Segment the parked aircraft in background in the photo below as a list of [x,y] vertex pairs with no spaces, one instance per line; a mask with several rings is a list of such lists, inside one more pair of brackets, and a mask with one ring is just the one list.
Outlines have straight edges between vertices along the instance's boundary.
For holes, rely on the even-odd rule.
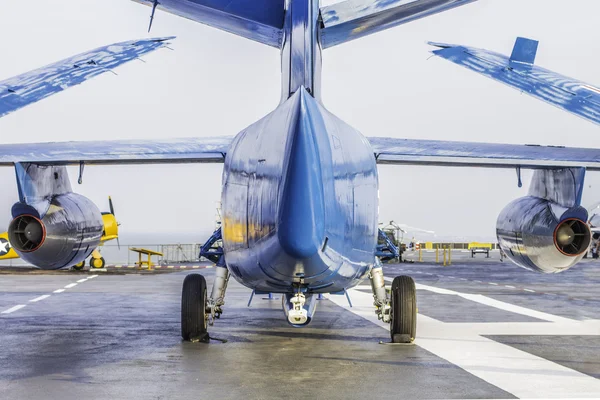
[[468,0],[349,0],[321,8],[318,0],[257,0],[249,1],[182,0],[140,1],[151,6],[155,25],[157,8],[281,49],[282,75],[281,104],[272,112],[234,137],[0,145],[0,165],[15,167],[20,201],[13,206],[9,235],[18,255],[45,270],[74,265],[85,259],[102,238],[102,217],[91,201],[71,190],[65,165],[204,162],[224,163],[222,197],[222,226],[213,239],[222,234],[223,248],[212,289],[209,295],[203,275],[187,274],[182,289],[181,332],[184,340],[208,340],[207,328],[222,311],[229,276],[255,291],[282,293],[283,308],[289,324],[305,327],[313,318],[318,293],[342,293],[369,277],[373,290],[375,314],[390,326],[392,342],[412,342],[416,336],[416,294],[414,281],[408,276],[395,277],[388,297],[382,270],[375,256],[378,233],[378,185],[377,164],[405,164],[536,169],[528,196],[512,201],[499,215],[497,225],[498,240],[509,258],[520,266],[535,271],[554,273],[566,270],[580,261],[591,240],[587,212],[580,204],[586,170],[600,170],[600,151],[593,149],[366,137],[326,110],[321,100],[321,50],[391,27],[472,2]]
[[514,88],[592,122],[600,125],[600,88],[534,65],[538,47],[538,41],[520,37],[517,39],[510,57],[490,51],[466,46],[430,42],[430,44],[441,49],[431,51],[436,55]]

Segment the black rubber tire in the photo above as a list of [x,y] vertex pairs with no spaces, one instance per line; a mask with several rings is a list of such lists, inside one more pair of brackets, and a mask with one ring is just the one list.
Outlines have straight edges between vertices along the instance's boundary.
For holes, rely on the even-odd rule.
[[90,267],[93,269],[101,269],[105,267],[105,260],[102,256],[99,260],[100,260],[100,265],[98,266],[94,265],[94,261],[97,260],[92,257],[89,262]]
[[182,338],[187,341],[197,341],[208,342],[206,311],[207,293],[207,287],[205,278],[199,274],[190,274],[184,279],[182,291],[181,310],[181,330]]
[[391,294],[391,313],[390,330],[391,338],[393,343],[411,343],[415,340],[416,334],[417,311],[416,294],[416,289],[414,280],[408,276],[399,276],[393,279]]
[[85,266],[85,260],[73,266],[73,269],[79,271],[83,270],[83,269]]

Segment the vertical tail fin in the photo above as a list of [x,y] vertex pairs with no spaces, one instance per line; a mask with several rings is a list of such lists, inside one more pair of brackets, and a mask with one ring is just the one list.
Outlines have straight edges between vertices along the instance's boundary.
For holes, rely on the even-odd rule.
[[521,37],[517,37],[512,53],[510,57],[510,61],[520,63],[532,65],[534,64],[537,52],[538,45],[539,41]]

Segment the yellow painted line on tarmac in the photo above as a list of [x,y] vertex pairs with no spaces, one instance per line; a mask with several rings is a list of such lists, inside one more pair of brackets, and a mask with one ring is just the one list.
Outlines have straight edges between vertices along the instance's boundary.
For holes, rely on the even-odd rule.
[[197,269],[200,267],[198,266],[192,266],[193,269]]
[[168,269],[172,269],[175,267],[173,266],[167,266]]
[[163,267],[159,265],[154,267],[155,269],[159,269]]
[[180,269],[185,269],[188,267],[186,266],[180,266]]
[[122,268],[122,265],[116,265],[115,268]]
[[127,268],[135,268],[135,266],[127,266]]

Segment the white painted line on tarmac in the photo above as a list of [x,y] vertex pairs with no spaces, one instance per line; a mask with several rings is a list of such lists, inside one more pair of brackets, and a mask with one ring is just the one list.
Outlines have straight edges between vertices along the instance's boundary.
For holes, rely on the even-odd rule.
[[458,278],[463,281],[467,281],[467,279],[465,278]]
[[[504,302],[479,294],[474,294],[464,293],[442,288],[420,284],[416,284],[416,288],[440,294],[452,295],[456,295],[465,299],[478,303],[506,311],[528,316],[545,321],[556,322],[575,322],[575,320],[538,311]],[[390,277],[385,277],[385,280],[392,281]]]
[[40,296],[34,299],[28,301],[34,303],[45,299],[51,296],[52,295],[44,295]]
[[535,293],[535,290],[528,289],[524,288],[523,290],[527,292]]
[[65,289],[69,289],[74,287],[77,286],[77,283],[73,283],[69,284],[64,287]]
[[[415,344],[461,368],[473,375],[519,398],[596,398],[600,397],[600,380],[531,354],[481,336],[477,328],[488,327],[488,334],[493,334],[494,329],[504,329],[526,325],[543,327],[545,334],[553,334],[553,327],[559,328],[569,326],[573,329],[583,326],[585,322],[575,321],[562,321],[558,323],[485,323],[481,324],[463,323],[444,323],[418,313],[417,328],[417,338]],[[378,321],[373,309],[371,294],[350,289],[353,305],[351,309],[343,296],[331,296],[330,300],[339,306],[389,331],[389,325]],[[590,325],[588,329],[596,329],[600,321],[592,321],[597,326]]]
[[506,288],[515,289],[517,288],[515,286],[507,285],[504,285]]
[[59,289],[57,290],[56,290],[52,293],[61,293],[65,291],[65,289]]
[[0,312],[0,314],[9,314],[16,311],[21,309],[27,306],[25,305],[17,305],[4,311]]
[[89,277],[88,278],[88,279],[92,279],[98,277],[98,275],[93,275]]
[[484,283],[482,281],[476,280],[473,282],[480,283]]
[[88,278],[83,278],[85,279],[81,279],[76,282],[78,283],[82,283],[88,280]]
[[493,285],[497,286],[499,284],[492,282],[488,282],[489,285]]

